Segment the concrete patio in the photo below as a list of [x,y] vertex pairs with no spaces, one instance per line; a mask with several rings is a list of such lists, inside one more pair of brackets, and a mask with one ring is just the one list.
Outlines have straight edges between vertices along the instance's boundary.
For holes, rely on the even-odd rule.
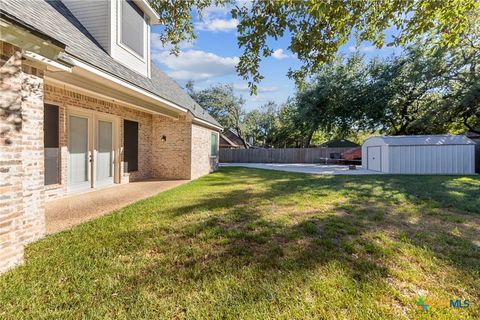
[[290,163],[292,164],[286,163],[221,163],[220,166],[225,167],[242,167],[263,169],[283,171],[293,172],[314,174],[325,175],[354,175],[377,174],[381,174],[383,173],[364,169],[360,165],[354,170],[349,170],[349,165],[335,165],[337,164],[327,165],[315,163],[314,164],[310,163]]
[[45,206],[46,224],[46,234],[56,233],[70,228],[73,226],[106,214],[135,202],[155,195],[161,192],[171,189],[189,181],[187,180],[176,180],[168,181],[147,180],[108,187],[101,189],[73,195],[47,202]]

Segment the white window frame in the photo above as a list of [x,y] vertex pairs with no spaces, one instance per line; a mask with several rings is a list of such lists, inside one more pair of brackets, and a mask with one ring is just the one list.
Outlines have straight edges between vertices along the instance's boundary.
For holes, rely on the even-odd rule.
[[[119,0],[117,3],[117,14],[118,18],[117,31],[117,45],[131,54],[136,58],[142,62],[146,63],[148,56],[148,50],[149,50],[147,41],[148,41],[147,37],[148,33],[148,20],[147,22],[148,17],[146,17],[145,12],[142,11],[143,15],[143,37],[144,55],[142,56],[137,53],[126,44],[122,42],[122,38],[121,31],[123,15],[122,10],[122,2],[127,0]],[[139,8],[141,11],[140,7]]]
[[[210,134],[210,157],[213,158],[214,158],[218,157],[219,149],[219,134],[217,132],[211,131]],[[215,136],[216,138],[216,153],[214,156],[211,151],[212,151],[212,136]]]

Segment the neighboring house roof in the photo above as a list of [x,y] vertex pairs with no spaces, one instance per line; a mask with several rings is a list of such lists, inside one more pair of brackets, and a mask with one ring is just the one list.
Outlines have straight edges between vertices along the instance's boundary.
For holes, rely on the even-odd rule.
[[221,133],[220,136],[220,148],[239,148],[244,146],[240,146],[232,141],[226,136],[225,137],[224,133]]
[[320,145],[321,147],[338,148],[342,148],[357,147],[360,145],[345,139],[334,139],[329,141],[328,141]]
[[188,95],[176,82],[156,67],[154,63],[151,64],[151,79],[143,76],[118,62],[109,55],[61,1],[47,1],[31,0],[11,1],[2,1],[1,11],[30,26],[36,31],[55,39],[61,43],[65,44],[65,53],[60,54],[59,59],[69,62],[69,57],[73,57],[102,70],[114,76],[189,110],[195,117],[217,126],[221,125]]
[[[228,129],[223,132],[223,135],[226,137],[235,144],[239,146],[237,147],[244,148],[245,148],[244,143],[243,141],[233,129]],[[249,145],[248,142],[247,145]]]
[[366,140],[370,142],[370,146],[374,141],[380,144],[389,145],[410,145],[408,146],[417,145],[465,145],[476,144],[464,135],[458,135],[454,136],[450,135],[414,135],[410,136],[387,136],[373,137]]

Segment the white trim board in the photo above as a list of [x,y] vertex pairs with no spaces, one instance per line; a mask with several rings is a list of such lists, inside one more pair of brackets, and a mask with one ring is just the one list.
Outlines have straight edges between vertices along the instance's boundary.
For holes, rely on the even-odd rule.
[[143,95],[155,101],[173,109],[186,113],[189,110],[187,109],[167,100],[147,91],[127,82],[89,65],[71,56],[71,58],[77,68],[72,69],[75,74],[77,70],[81,74],[85,74],[88,79],[88,74],[95,77],[95,76],[100,77],[107,80],[138,93]]
[[213,128],[218,131],[223,131],[223,128],[212,124],[208,122],[197,118],[193,118],[192,122],[195,124],[198,124],[204,127],[208,127]]
[[72,68],[64,65],[34,52],[23,50],[22,55],[26,58],[43,64],[47,65],[47,68],[50,67],[52,68],[52,71],[62,71],[70,73],[72,70]]
[[131,108],[134,109],[151,114],[161,115],[178,121],[178,114],[176,117],[173,112],[170,113],[166,112],[156,111],[136,105],[121,99],[115,98],[109,95],[102,94],[92,90],[87,89],[78,85],[73,84],[69,83],[53,78],[46,74],[45,79],[46,84],[52,85],[78,92],[101,99],[106,101],[110,101],[114,103],[119,103]]
[[223,130],[223,128],[221,127],[201,119],[197,118],[187,109],[165,99],[151,93],[147,91],[109,74],[87,64],[77,59],[73,58],[72,59],[76,66],[73,70],[73,73],[78,73],[79,75],[83,75],[87,78],[92,76],[95,77],[105,79],[144,96],[155,101],[151,103],[159,103],[164,106],[169,107],[187,114],[191,115],[193,122],[203,126],[208,126],[214,128],[218,130]]

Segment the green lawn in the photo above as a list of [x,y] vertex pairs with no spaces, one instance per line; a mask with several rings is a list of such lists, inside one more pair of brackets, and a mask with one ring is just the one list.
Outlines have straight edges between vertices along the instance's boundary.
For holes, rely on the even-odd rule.
[[[0,277],[0,319],[7,319],[140,319],[310,319],[393,319],[430,318],[435,319],[480,318],[480,177],[443,176],[319,176],[239,168],[229,168],[130,206],[66,232],[48,237],[26,247],[26,264]],[[470,300],[470,307],[463,309],[448,308],[448,301],[453,298]],[[425,313],[417,307],[417,301],[422,295],[431,306]]]

